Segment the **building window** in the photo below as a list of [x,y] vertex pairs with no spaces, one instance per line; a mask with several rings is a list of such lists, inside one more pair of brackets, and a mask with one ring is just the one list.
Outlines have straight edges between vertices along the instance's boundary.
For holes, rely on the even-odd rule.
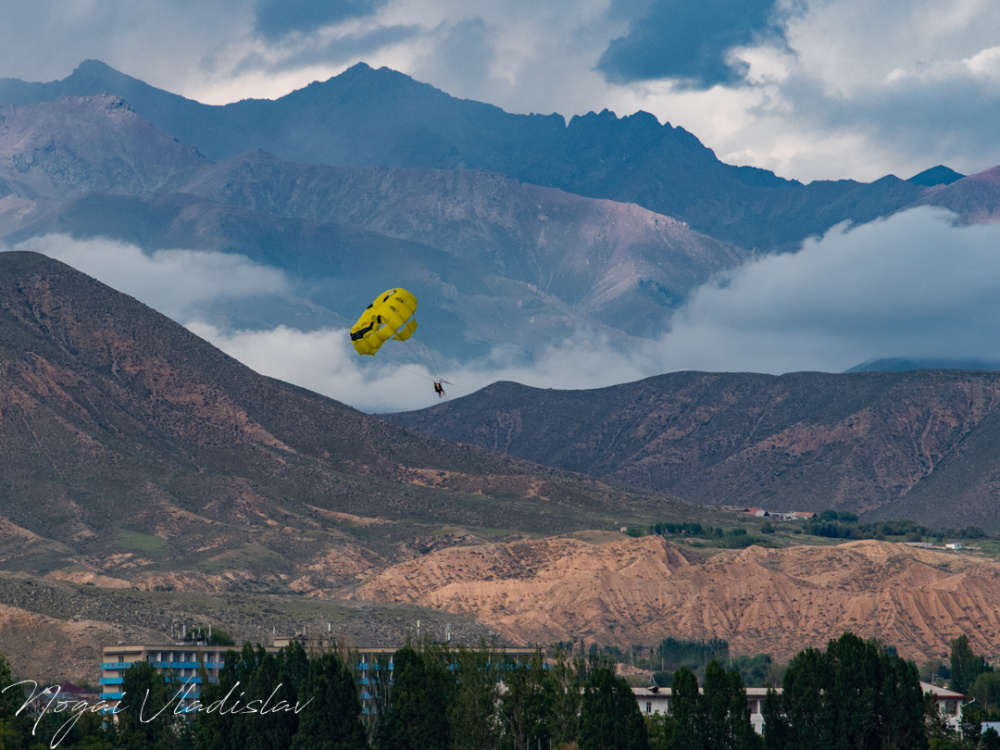
[[949,700],[944,702],[944,712],[947,714],[953,715],[957,714],[958,710],[958,701],[953,700]]
[[652,706],[651,702],[647,701],[646,704],[646,713],[648,714],[652,713]]

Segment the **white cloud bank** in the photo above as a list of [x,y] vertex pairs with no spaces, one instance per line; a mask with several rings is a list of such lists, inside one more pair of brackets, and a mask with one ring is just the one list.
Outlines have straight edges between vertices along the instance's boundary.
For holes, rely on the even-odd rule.
[[663,360],[672,369],[743,370],[778,373],[799,370],[842,371],[865,360],[890,356],[1000,359],[1000,225],[953,226],[951,214],[940,209],[920,208],[849,230],[842,226],[831,229],[822,239],[807,241],[799,253],[767,257],[743,266],[696,291],[675,319],[671,332],[660,341]]
[[198,316],[206,305],[222,300],[243,298],[257,295],[290,293],[290,284],[283,271],[256,263],[241,255],[179,249],[161,250],[146,254],[140,248],[124,242],[104,238],[77,240],[68,235],[53,234],[30,239],[17,245],[14,249],[37,252],[65,263],[140,301],[173,319],[183,323]]
[[[807,370],[838,372],[870,359],[892,356],[1000,360],[1000,225],[955,226],[949,212],[923,207],[852,229],[837,226],[820,239],[807,241],[799,253],[766,257],[745,265],[699,288],[674,318],[672,328],[661,337],[622,353],[603,339],[580,334],[552,347],[525,366],[516,342],[499,342],[491,356],[443,371],[449,397],[462,396],[497,380],[511,380],[538,387],[594,388],[677,370],[783,372]],[[16,249],[34,249],[63,260],[161,310],[258,372],[306,387],[366,411],[381,412],[421,408],[437,402],[429,369],[387,356],[359,357],[352,348],[346,328],[306,332],[285,326],[264,331],[226,330],[196,317],[201,303],[284,288],[288,283],[281,272],[254,264],[241,256],[178,251],[146,255],[130,245],[101,241],[77,242],[65,237],[47,237],[21,244]]]

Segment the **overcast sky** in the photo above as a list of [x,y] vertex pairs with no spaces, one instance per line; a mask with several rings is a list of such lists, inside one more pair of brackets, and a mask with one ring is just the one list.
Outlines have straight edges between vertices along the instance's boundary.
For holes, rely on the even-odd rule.
[[535,0],[331,0],[32,0],[0,0],[0,76],[42,81],[64,78],[84,59],[95,58],[158,87],[213,104],[249,97],[273,98],[337,74],[356,62],[389,66],[459,97],[495,103],[508,111],[577,114],[609,108],[621,116],[643,109],[693,132],[724,161],[770,168],[783,176],[807,181],[822,178],[874,179],[890,172],[904,178],[942,162],[966,174],[1000,164],[1000,6],[996,0]]

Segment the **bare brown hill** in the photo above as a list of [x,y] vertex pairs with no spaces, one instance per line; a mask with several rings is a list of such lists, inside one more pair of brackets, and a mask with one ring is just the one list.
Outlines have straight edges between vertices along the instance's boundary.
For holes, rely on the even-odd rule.
[[359,589],[357,596],[381,602],[408,602],[473,616],[516,640],[543,643],[580,639],[605,643],[654,645],[666,637],[694,639],[725,638],[737,653],[768,653],[785,660],[803,648],[823,645],[847,630],[896,646],[905,657],[919,661],[947,657],[948,641],[965,632],[978,653],[993,653],[1000,630],[1000,564],[961,553],[946,553],[875,541],[853,542],[836,546],[724,551],[711,555],[676,547],[656,535],[637,539],[608,535],[596,542],[570,536],[542,540],[447,549],[390,568]]
[[1000,439],[1000,372],[913,371],[836,374],[796,373],[780,376],[739,373],[675,373],[608,388],[580,391],[542,390],[501,382],[471,395],[429,409],[387,417],[398,423],[449,440],[486,447],[526,459],[632,485],[671,492],[692,503],[794,510],[842,509],[879,517],[907,518],[940,527],[973,525],[1000,529],[1000,475],[996,469]]
[[148,586],[163,585],[207,589],[335,591],[387,564],[444,545],[480,540],[499,533],[556,533],[636,511],[648,518],[667,498],[615,490],[599,482],[413,433],[313,393],[256,374],[165,317],[61,263],[30,253],[0,253],[0,550],[5,566],[45,571],[71,566]]

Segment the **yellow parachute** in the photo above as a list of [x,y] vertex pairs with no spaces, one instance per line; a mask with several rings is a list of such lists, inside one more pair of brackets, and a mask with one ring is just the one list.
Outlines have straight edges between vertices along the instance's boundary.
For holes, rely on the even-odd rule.
[[390,289],[380,295],[367,308],[351,329],[351,339],[358,353],[364,355],[374,355],[386,341],[392,338],[399,340],[408,340],[417,328],[417,322],[413,317],[417,307],[417,298],[405,289]]

